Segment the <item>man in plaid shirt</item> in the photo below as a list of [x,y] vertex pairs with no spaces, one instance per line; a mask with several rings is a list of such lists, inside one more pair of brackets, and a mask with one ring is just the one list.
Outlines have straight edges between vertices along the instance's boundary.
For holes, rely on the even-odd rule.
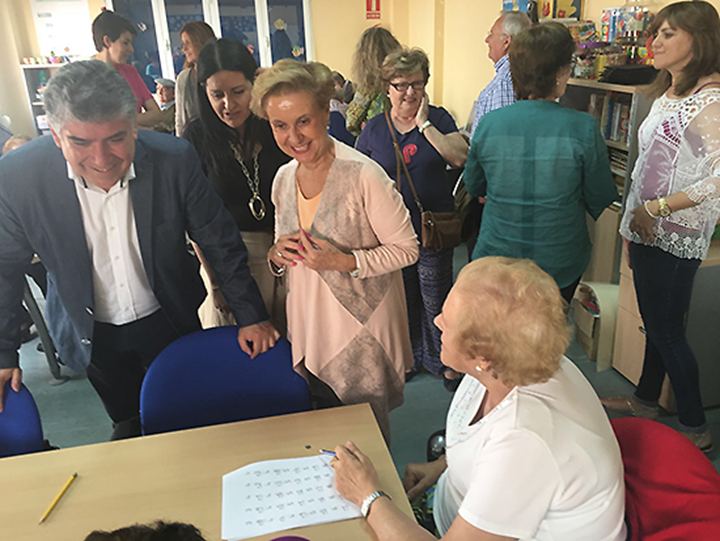
[[482,90],[478,98],[471,134],[471,139],[482,116],[492,110],[513,104],[516,100],[512,83],[508,51],[512,38],[522,31],[531,26],[531,22],[527,15],[521,12],[502,11],[500,16],[495,22],[485,40],[488,46],[488,56],[494,62],[496,74],[489,84]]

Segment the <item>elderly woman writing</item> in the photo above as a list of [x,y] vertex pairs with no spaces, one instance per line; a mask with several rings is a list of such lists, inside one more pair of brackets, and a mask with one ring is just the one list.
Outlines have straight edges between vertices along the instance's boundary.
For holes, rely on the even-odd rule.
[[555,101],[564,95],[571,71],[572,56],[576,46],[568,29],[558,23],[545,23],[528,28],[513,38],[509,50],[511,75],[518,100],[515,104],[489,112],[482,117],[472,138],[464,179],[468,192],[475,196],[486,196],[481,228],[472,259],[492,255],[532,259],[558,282],[563,298],[569,302],[590,260],[591,246],[587,225],[587,213],[595,220],[618,196],[610,168],[607,149],[596,121],[591,115],[561,106]]
[[[592,387],[571,361],[564,357],[569,333],[559,289],[553,279],[528,260],[488,257],[464,267],[436,322],[443,333],[442,361],[466,375],[455,394],[447,419],[447,456],[431,464],[409,464],[403,481],[410,498],[415,498],[437,482],[434,500],[435,525],[445,541],[505,540],[509,539],[618,541],[625,540],[623,468],[619,448],[608,420]],[[381,496],[377,475],[369,459],[352,443],[336,447],[336,487],[344,497],[360,506],[365,501],[366,519],[380,541],[431,540],[435,538],[403,514],[388,498]]]
[[[420,49],[403,50],[388,55],[382,66],[382,75],[392,106],[389,112],[371,119],[357,140],[356,148],[380,164],[395,182],[411,215],[414,228],[419,237],[421,230],[421,213],[410,185],[411,180],[422,206],[428,211],[445,212],[454,210],[452,187],[446,175],[447,163],[458,168],[465,163],[468,147],[450,114],[444,108],[431,106],[425,88],[430,77],[428,56]],[[423,369],[436,375],[444,371],[447,377],[456,377],[452,372],[444,369],[440,361],[440,332],[433,324],[452,285],[453,275],[452,265],[453,249],[437,251],[421,247],[418,264],[404,270],[403,275],[410,318],[410,330],[414,356],[414,367],[408,377]],[[407,174],[402,171],[394,145],[396,140],[407,169]]]
[[257,78],[253,90],[252,108],[258,115],[268,119],[278,146],[294,160],[279,169],[272,188],[272,199],[275,206],[275,243],[267,253],[272,272],[287,276],[287,303],[288,337],[292,343],[295,368],[309,378],[311,392],[326,404],[370,403],[386,438],[390,436],[388,412],[403,402],[404,372],[412,363],[401,269],[416,262],[418,247],[407,210],[382,168],[355,150],[332,139],[326,129],[329,116],[329,102],[334,93],[330,69],[319,63],[305,64],[286,59],[280,61]]

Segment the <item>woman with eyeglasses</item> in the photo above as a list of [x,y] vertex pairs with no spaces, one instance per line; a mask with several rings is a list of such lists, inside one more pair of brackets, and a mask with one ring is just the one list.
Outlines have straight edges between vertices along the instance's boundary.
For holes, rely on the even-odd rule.
[[[430,76],[428,56],[420,49],[402,49],[387,56],[382,65],[382,75],[391,104],[390,110],[370,120],[358,138],[356,148],[380,164],[395,182],[409,211],[416,234],[421,238],[421,214],[406,175],[397,160],[394,144],[396,140],[421,204],[426,211],[447,212],[455,210],[452,188],[447,176],[447,165],[463,167],[469,149],[453,119],[445,109],[430,105],[425,89]],[[440,312],[453,280],[452,263],[453,249],[437,251],[421,247],[418,263],[403,270],[405,288],[414,358],[414,366],[406,376],[408,380],[422,370],[436,375],[443,374],[449,381],[459,376],[452,369],[447,369],[440,363],[440,330],[432,323]]]
[[531,259],[555,279],[565,300],[569,303],[589,262],[592,245],[589,238],[586,214],[596,219],[618,196],[610,168],[607,148],[597,122],[590,114],[563,107],[556,101],[564,95],[570,75],[572,59],[576,46],[568,29],[557,22],[533,26],[514,37],[509,48],[510,69],[517,100],[515,104],[488,113],[482,117],[473,136],[464,177],[466,187],[471,196],[486,196],[481,228],[472,258],[477,259],[487,256],[500,256]]

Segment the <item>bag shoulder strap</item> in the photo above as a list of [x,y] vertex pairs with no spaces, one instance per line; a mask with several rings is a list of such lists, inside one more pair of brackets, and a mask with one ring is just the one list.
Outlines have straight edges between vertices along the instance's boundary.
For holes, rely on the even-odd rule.
[[397,166],[397,185],[398,191],[400,191],[401,181],[400,171],[401,163],[407,178],[415,201],[421,214],[425,212],[421,203],[405,161],[394,131],[389,115],[388,111],[384,111],[384,115],[393,141],[393,145],[395,150]]

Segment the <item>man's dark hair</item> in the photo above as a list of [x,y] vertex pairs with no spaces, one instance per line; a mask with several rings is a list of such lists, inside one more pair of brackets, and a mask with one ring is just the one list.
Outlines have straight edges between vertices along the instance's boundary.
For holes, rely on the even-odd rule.
[[206,541],[197,528],[193,525],[182,523],[168,523],[161,521],[148,525],[134,525],[111,531],[95,531],[89,534],[84,541]]
[[108,36],[112,43],[118,40],[122,33],[127,31],[131,33],[133,37],[137,36],[137,30],[128,20],[112,11],[108,10],[103,10],[95,19],[92,24],[93,41],[97,51],[100,52],[105,48],[104,37]]

